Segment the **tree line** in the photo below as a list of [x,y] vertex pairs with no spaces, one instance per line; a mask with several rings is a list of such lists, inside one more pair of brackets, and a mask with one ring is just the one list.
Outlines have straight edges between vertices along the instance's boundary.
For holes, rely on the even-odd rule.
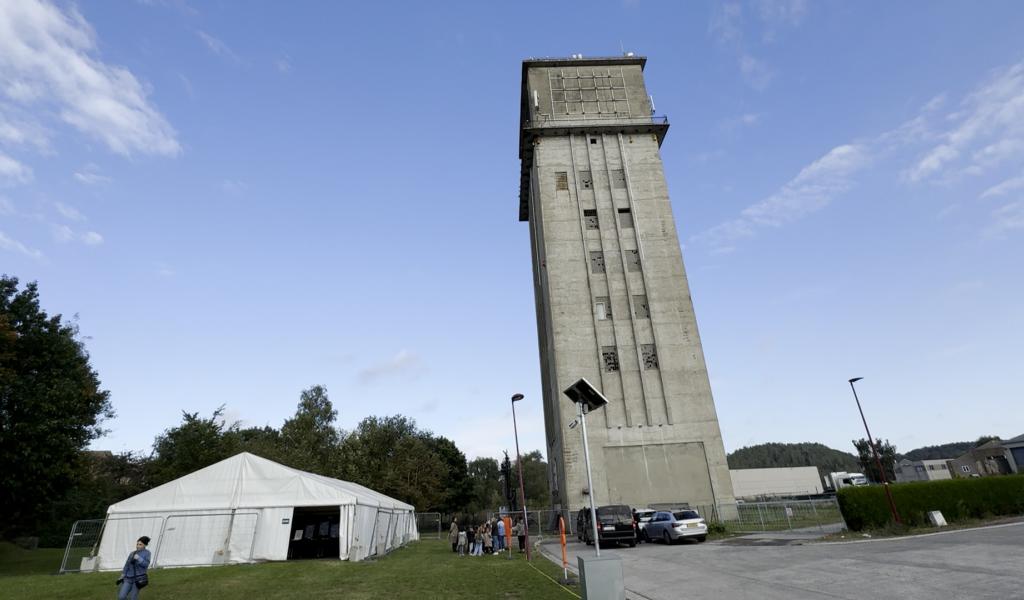
[[[337,413],[324,386],[315,385],[301,392],[295,413],[279,427],[247,427],[224,420],[224,406],[205,417],[196,412],[183,412],[181,421],[156,437],[150,453],[88,451],[88,444],[104,435],[103,422],[115,417],[107,390],[103,390],[74,323],[48,314],[40,307],[37,284],[29,283],[20,290],[16,277],[0,277],[0,465],[0,502],[5,508],[0,519],[0,537],[39,535],[45,545],[64,542],[73,520],[103,517],[109,505],[245,451],[297,469],[355,482],[415,506],[418,512],[479,513],[512,503],[518,486],[518,464],[485,457],[469,460],[453,441],[418,427],[413,419],[402,415],[366,417],[349,432],[338,428]],[[544,508],[550,505],[545,460],[538,450],[521,457],[528,507]]]

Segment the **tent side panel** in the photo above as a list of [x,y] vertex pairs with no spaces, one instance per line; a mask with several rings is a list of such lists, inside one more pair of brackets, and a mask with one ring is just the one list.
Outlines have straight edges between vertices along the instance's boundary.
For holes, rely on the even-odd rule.
[[261,509],[254,542],[252,556],[253,560],[286,560],[292,531],[293,507],[277,507]]
[[371,555],[374,549],[374,531],[377,518],[377,508],[361,505],[356,505],[352,541],[348,560],[355,561],[360,561]]
[[98,545],[99,569],[104,571],[119,570],[123,567],[129,554],[135,550],[136,542],[138,538],[145,535],[151,538],[150,547],[151,552],[159,546],[164,520],[164,515],[151,513],[149,514],[123,515],[110,515],[105,523],[101,539]]

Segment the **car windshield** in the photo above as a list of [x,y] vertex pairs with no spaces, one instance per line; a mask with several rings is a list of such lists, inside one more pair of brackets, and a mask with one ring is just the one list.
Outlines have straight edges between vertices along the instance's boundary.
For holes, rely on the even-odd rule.
[[673,513],[676,520],[680,520],[693,519],[697,519],[701,518],[699,514],[695,511],[691,510],[684,510]]
[[597,510],[597,515],[599,519],[616,518],[620,518],[628,520],[632,518],[629,508],[623,505],[617,505],[613,506],[609,506],[599,507]]

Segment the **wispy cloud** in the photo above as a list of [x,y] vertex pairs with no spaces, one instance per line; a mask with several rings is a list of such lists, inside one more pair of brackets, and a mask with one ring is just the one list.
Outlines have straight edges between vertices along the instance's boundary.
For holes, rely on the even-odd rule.
[[992,223],[985,231],[986,235],[990,237],[1002,237],[1009,232],[1024,231],[1024,200],[1018,200],[1004,205],[996,209],[992,213]]
[[41,152],[49,152],[50,146],[48,131],[31,118],[17,118],[10,113],[20,112],[9,104],[0,103],[0,143],[9,146],[31,146]]
[[51,224],[52,231],[54,240],[59,243],[79,242],[88,245],[98,245],[103,243],[104,239],[102,235],[94,231],[77,232],[69,226],[65,224]]
[[762,37],[767,43],[775,40],[778,30],[787,27],[798,27],[806,15],[808,6],[806,0],[757,0],[755,4],[758,10],[758,14],[764,24],[765,29]]
[[94,164],[90,163],[74,173],[75,179],[81,183],[88,185],[93,185],[109,183],[112,179],[99,173],[99,167]]
[[0,249],[11,251],[25,255],[38,260],[44,257],[43,253],[37,249],[31,248],[19,241],[9,237],[2,231],[0,231]]
[[175,131],[162,115],[150,104],[145,88],[128,69],[107,64],[99,59],[95,32],[73,5],[64,10],[45,0],[21,0],[0,3],[0,91],[14,104],[47,107],[63,121],[89,137],[99,140],[114,152],[124,155],[143,154],[173,156],[182,152]]
[[1003,196],[1019,189],[1024,189],[1024,175],[1020,175],[1003,181],[985,190],[980,196],[981,199]]
[[767,227],[777,227],[794,221],[828,206],[835,198],[849,190],[854,185],[853,176],[870,164],[871,159],[867,146],[860,144],[846,144],[834,148],[799,172],[796,176],[775,193],[742,210],[739,217],[716,226],[694,237],[693,242],[710,245],[717,252],[726,252],[732,249],[732,243],[740,238],[752,236],[757,230]]
[[226,43],[210,34],[199,29],[196,33],[211,52],[229,61],[237,64],[242,62],[238,55],[234,53]]
[[990,78],[962,101],[958,110],[945,118],[952,125],[941,133],[938,143],[926,151],[903,175],[907,181],[916,182],[950,178],[950,167],[956,167],[957,174],[980,175],[1010,160],[1024,156],[1024,61],[994,72]]
[[75,208],[61,202],[56,202],[54,205],[58,213],[63,217],[69,220],[76,221],[84,221],[85,217]]
[[753,9],[753,19],[746,19],[743,5],[734,1],[719,2],[713,7],[707,32],[719,46],[733,54],[741,77],[752,88],[759,91],[765,90],[776,76],[776,72],[766,61],[759,57],[755,48],[758,44],[755,36],[753,43],[746,38],[745,30],[761,31],[761,42],[768,43],[775,41],[781,29],[798,27],[802,22],[807,12],[807,0],[758,0],[749,6]]
[[0,185],[11,185],[27,183],[33,179],[33,173],[32,169],[4,153],[0,152]]
[[292,69],[292,65],[288,57],[286,56],[277,59],[274,61],[274,65],[277,71],[281,73],[289,73]]
[[10,199],[0,195],[0,215],[10,215],[15,214],[16,211],[13,203]]
[[422,368],[422,362],[419,356],[410,351],[403,349],[390,359],[363,369],[358,372],[357,377],[358,381],[363,384],[368,384],[387,379],[407,379],[415,376]]

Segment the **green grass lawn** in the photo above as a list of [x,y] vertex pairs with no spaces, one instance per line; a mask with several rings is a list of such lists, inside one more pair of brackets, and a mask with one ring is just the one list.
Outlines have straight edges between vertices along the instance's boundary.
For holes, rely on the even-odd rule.
[[[301,561],[198,568],[158,569],[151,572],[151,585],[139,596],[172,600],[234,600],[340,598],[355,600],[375,598],[402,599],[406,598],[571,600],[578,591],[574,586],[572,594],[533,568],[522,556],[513,552],[513,560],[492,556],[460,557],[452,553],[447,542],[430,540],[413,543],[378,560],[355,563],[332,560]],[[0,599],[25,600],[63,598],[109,600],[115,597],[117,573],[100,573],[53,575],[58,570],[63,550],[45,549],[25,551],[3,543],[0,547]],[[536,553],[532,562],[534,567],[556,580],[562,575],[560,569]]]

